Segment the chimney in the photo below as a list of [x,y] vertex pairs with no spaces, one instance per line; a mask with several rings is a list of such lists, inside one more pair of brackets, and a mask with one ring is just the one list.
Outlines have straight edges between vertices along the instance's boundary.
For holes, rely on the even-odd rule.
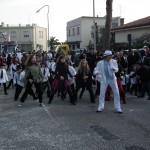
[[1,26],[4,27],[4,22],[1,22]]
[[123,25],[124,23],[124,18],[120,18],[120,25]]

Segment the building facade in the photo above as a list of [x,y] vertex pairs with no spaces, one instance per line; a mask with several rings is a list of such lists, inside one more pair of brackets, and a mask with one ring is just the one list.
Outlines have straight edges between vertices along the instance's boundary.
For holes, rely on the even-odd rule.
[[18,26],[14,26],[6,25],[2,22],[0,26],[0,45],[3,45],[7,43],[9,45],[10,44],[18,45],[18,48],[23,51],[43,50],[46,51],[47,49],[47,29],[42,27],[40,27],[35,24],[29,25],[30,24],[24,25],[19,24]]
[[116,28],[112,29],[112,34],[114,35],[115,43],[128,43],[130,40],[131,44],[137,39],[145,35],[150,35],[150,16],[148,17],[147,17],[131,22],[123,25]]
[[[67,23],[67,29],[66,27],[67,33],[67,41],[66,41],[69,46],[71,50],[78,49],[86,49],[90,42],[93,42],[92,34],[93,30],[93,17],[88,17],[84,16],[76,19],[72,20],[68,22]],[[105,26],[106,18],[104,17],[95,17],[95,22],[99,28],[104,28]],[[116,17],[112,19],[112,28],[120,26],[120,24],[122,24],[124,19],[121,19],[120,17]]]

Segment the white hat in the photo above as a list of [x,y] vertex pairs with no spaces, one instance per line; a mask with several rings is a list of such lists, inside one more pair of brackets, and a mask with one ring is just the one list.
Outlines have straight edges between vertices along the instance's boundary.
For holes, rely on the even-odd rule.
[[112,55],[112,51],[108,50],[105,50],[104,55],[104,56],[108,56]]
[[143,48],[147,48],[146,44]]

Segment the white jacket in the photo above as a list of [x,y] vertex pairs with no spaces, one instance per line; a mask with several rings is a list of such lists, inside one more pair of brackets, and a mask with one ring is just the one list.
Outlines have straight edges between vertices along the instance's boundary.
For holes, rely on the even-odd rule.
[[[76,75],[76,71],[75,68],[74,68],[71,66],[69,66],[69,71],[73,77],[74,76]],[[71,84],[72,84],[76,81],[69,76],[71,75],[68,75],[68,80],[71,80]]]
[[[106,82],[106,77],[104,69],[104,60],[102,60],[98,62],[94,71],[95,76],[96,74],[100,74],[98,75],[100,79],[100,82]],[[112,76],[114,77],[112,78],[116,80],[115,72],[118,72],[118,65],[116,60],[112,59],[109,61],[110,65],[108,65],[108,71],[111,77]],[[115,71],[112,71],[112,69],[115,69]]]
[[[0,83],[6,83],[8,80],[9,82],[8,78],[7,73],[5,69],[0,69]],[[1,79],[1,74],[3,71],[3,75]]]
[[14,74],[13,83],[14,85],[17,84],[23,87],[24,87],[24,83],[20,81],[24,78],[25,74],[25,71],[23,71],[20,73],[15,72]]
[[[46,67],[47,68],[41,67],[41,71],[43,75],[44,75],[43,81],[44,82],[48,81],[49,76],[50,78],[50,73],[48,68]],[[44,74],[44,70],[45,72],[45,76]]]
[[13,64],[13,62],[10,66],[10,79],[13,79],[14,77],[15,70],[14,72],[15,69],[16,71],[17,64]]

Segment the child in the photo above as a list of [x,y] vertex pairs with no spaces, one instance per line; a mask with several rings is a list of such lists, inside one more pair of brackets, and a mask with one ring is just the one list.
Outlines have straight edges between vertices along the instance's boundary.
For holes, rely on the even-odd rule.
[[54,80],[55,74],[56,63],[54,58],[53,58],[47,62],[47,66],[49,70],[50,73],[49,82],[52,90],[52,84]]
[[14,57],[12,60],[12,64],[10,66],[10,79],[9,83],[7,87],[8,90],[10,86],[14,84],[13,83],[14,73],[16,72],[16,68],[18,64],[18,62],[16,58]]
[[[84,60],[81,60],[79,66],[76,77],[76,89],[75,94],[77,98],[77,94],[81,87],[83,89],[85,88],[89,91],[90,95],[91,103],[95,103],[95,98],[92,87],[92,74],[88,65],[88,63],[86,59],[82,59]],[[81,93],[80,96],[82,96]]]
[[41,71],[44,77],[43,80],[44,91],[47,86],[47,95],[49,98],[50,94],[50,86],[49,81],[50,73],[48,67],[47,68],[46,64],[42,63],[41,66]]
[[72,66],[71,62],[69,62],[68,61],[69,71],[71,74],[73,78],[71,78],[68,74],[68,80],[70,80],[71,84],[71,89],[74,96],[75,88],[75,81],[74,76],[76,75],[76,71],[74,67]]
[[7,91],[6,86],[6,82],[9,81],[8,78],[6,71],[3,67],[4,66],[6,66],[2,63],[0,63],[0,84],[3,84],[4,90],[4,94],[7,95],[8,94]]
[[124,70],[121,70],[120,74],[121,82],[121,83],[123,87],[124,92],[126,92],[126,87],[128,80],[127,78]]
[[68,74],[72,77],[71,73],[69,72],[69,68],[67,62],[66,64],[65,57],[62,55],[61,54],[58,58],[56,65],[55,74],[55,78],[52,84],[52,90],[50,98],[48,103],[51,104],[54,96],[54,93],[55,95],[57,91],[61,93],[61,97],[63,100],[65,96],[68,92],[70,99],[70,103],[74,105],[76,105],[75,100],[72,93],[70,85],[70,81],[68,79]]
[[24,83],[21,82],[21,81],[23,78],[25,74],[25,72],[21,65],[17,65],[16,70],[15,74],[14,72],[13,85],[17,86],[16,87],[14,100],[17,101],[19,96],[21,92],[24,87]]
[[129,75],[130,80],[131,84],[130,93],[132,95],[134,89],[135,93],[135,96],[137,96],[137,77],[136,68],[135,65]]

